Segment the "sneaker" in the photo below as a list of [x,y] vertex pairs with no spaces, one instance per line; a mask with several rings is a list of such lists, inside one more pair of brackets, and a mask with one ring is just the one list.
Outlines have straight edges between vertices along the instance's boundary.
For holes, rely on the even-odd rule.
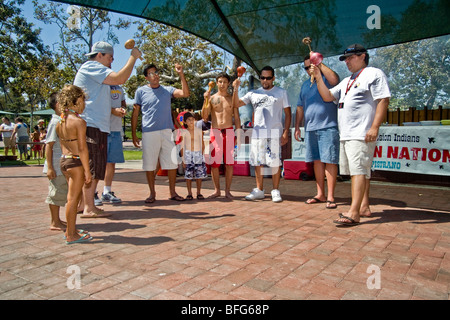
[[117,198],[114,194],[114,192],[110,192],[106,194],[102,194],[102,199],[101,199],[103,202],[115,204],[116,203],[120,203],[122,202],[121,199]]
[[251,201],[255,200],[264,199],[264,191],[259,190],[258,188],[254,188],[251,192],[250,194],[245,197],[245,200],[249,200]]
[[271,192],[272,197],[272,201],[276,203],[278,202],[282,202],[282,197],[281,199],[280,191],[277,189],[273,189]]
[[100,198],[99,200],[98,193],[99,192],[95,192],[94,198],[94,202],[95,206],[102,206],[103,204],[102,200]]

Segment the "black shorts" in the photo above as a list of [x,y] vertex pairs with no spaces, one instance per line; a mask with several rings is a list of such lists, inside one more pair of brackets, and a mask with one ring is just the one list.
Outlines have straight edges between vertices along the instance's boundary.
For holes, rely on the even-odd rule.
[[105,176],[106,167],[107,161],[107,141],[108,133],[102,132],[97,128],[87,127],[86,134],[86,140],[88,148],[89,156],[89,162],[91,174],[93,179],[104,180]]

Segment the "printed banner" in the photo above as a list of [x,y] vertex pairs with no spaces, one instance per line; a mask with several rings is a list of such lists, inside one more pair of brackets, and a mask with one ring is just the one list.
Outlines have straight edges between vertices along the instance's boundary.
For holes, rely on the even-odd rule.
[[380,129],[371,170],[406,172],[420,174],[450,176],[450,126],[424,126],[396,127],[382,126]]

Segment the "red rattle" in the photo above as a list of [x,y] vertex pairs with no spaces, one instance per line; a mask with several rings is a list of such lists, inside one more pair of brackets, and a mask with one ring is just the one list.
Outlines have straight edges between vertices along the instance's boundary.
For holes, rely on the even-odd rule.
[[[312,41],[310,37],[305,37],[302,41],[306,46],[307,44],[310,50],[310,60],[311,64],[318,65],[323,62],[323,55],[318,52],[313,52],[310,45]],[[314,81],[314,76],[315,75],[311,74],[311,83],[315,82]]]
[[239,78],[242,77],[243,74],[245,73],[246,69],[245,67],[241,66],[240,65],[237,69],[237,74]]

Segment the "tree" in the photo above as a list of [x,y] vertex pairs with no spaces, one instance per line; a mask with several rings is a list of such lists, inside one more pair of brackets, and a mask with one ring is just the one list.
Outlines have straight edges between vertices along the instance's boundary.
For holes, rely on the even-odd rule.
[[[71,70],[70,80],[73,79],[78,69],[86,60],[85,54],[89,52],[92,46],[96,41],[101,40],[108,42],[113,45],[119,43],[118,39],[114,31],[120,29],[127,29],[132,22],[128,20],[120,19],[113,21],[108,11],[84,7],[72,6],[73,11],[67,10],[67,7],[59,3],[54,2],[44,3],[40,3],[36,0],[32,0],[35,7],[35,17],[43,22],[47,24],[53,24],[59,27],[59,41],[55,57],[59,60],[61,65],[65,65],[71,67],[65,71]],[[71,20],[75,17],[76,21]],[[103,33],[106,32],[106,37]]]
[[[21,16],[21,10],[18,6],[23,4],[25,0],[15,1],[0,1],[0,18],[2,22],[0,25],[0,56],[4,59],[0,66],[0,80],[5,98],[9,96],[9,110],[20,112],[24,105],[23,93],[27,93],[28,87],[22,80],[28,75],[34,75],[31,66],[37,64],[44,59],[48,59],[50,52],[44,45],[40,37],[40,29],[34,29],[32,24],[27,22],[25,18]],[[11,103],[18,103],[12,106]]]
[[124,87],[129,97],[133,97],[137,88],[147,83],[142,73],[145,64],[154,63],[160,71],[161,83],[168,85],[172,85],[176,87],[180,87],[178,76],[174,69],[175,62],[183,65],[187,81],[188,81],[191,93],[190,97],[186,99],[178,99],[173,101],[173,108],[185,108],[200,109],[203,102],[203,93],[209,79],[214,78],[219,72],[224,70],[223,63],[222,52],[210,43],[195,36],[166,25],[150,21],[139,22],[138,31],[136,35],[137,45],[143,53],[145,63],[138,68],[138,75],[131,77]]
[[378,49],[373,64],[379,67],[385,71],[389,79],[390,88],[393,94],[393,98],[391,102],[391,107],[419,107],[426,106],[430,108],[437,104],[442,104],[449,100],[450,90],[450,85],[448,80],[450,77],[450,36],[445,36],[436,38],[421,40]]

